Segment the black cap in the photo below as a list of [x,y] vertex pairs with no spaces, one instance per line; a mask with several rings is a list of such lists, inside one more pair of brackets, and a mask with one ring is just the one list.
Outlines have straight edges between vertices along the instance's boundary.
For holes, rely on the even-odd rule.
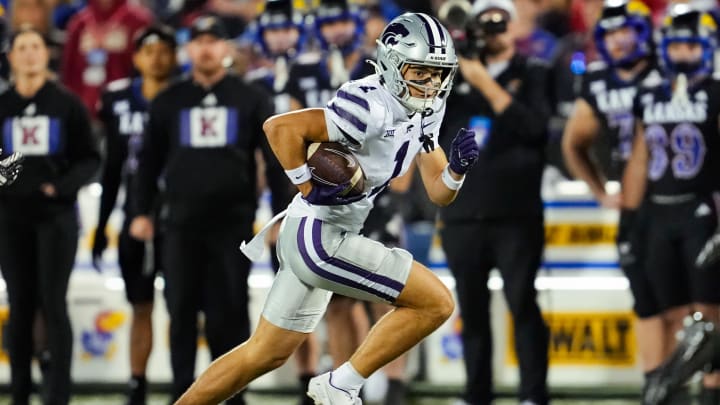
[[203,34],[207,34],[212,35],[220,39],[228,39],[229,36],[225,26],[219,18],[214,16],[200,16],[193,23],[190,34],[190,39],[192,40]]
[[320,3],[315,11],[316,15],[321,19],[331,19],[343,17],[348,13],[349,9],[349,3],[345,0],[321,0]]
[[135,51],[139,50],[145,45],[159,41],[164,42],[172,48],[175,49],[177,44],[175,37],[175,33],[173,29],[166,25],[160,24],[154,24],[141,31],[136,35],[134,44],[135,46]]
[[293,25],[300,26],[302,23],[302,15],[294,10],[293,5],[291,0],[268,0],[265,4],[265,8],[258,18],[258,22],[261,27],[271,28],[276,27],[285,27]]

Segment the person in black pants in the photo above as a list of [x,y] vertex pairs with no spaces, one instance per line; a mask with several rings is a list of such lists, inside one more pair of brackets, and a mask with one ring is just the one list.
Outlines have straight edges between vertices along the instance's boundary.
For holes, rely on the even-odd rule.
[[174,32],[171,28],[161,25],[153,25],[140,32],[135,42],[133,60],[135,68],[140,72],[140,77],[123,79],[109,83],[102,95],[98,115],[105,128],[107,158],[101,179],[102,191],[97,229],[94,237],[92,251],[94,267],[101,272],[102,253],[107,246],[106,227],[108,219],[114,209],[121,183],[125,185],[126,193],[124,207],[125,219],[119,235],[118,250],[118,260],[125,286],[127,300],[132,304],[132,321],[130,333],[130,359],[131,377],[128,389],[128,405],[145,405],[146,391],[146,370],[153,343],[152,318],[156,276],[160,267],[160,235],[155,235],[155,241],[144,243],[129,236],[129,223],[135,215],[130,204],[132,190],[128,187],[137,171],[137,155],[142,139],[149,103],[171,80],[176,64],[175,56],[176,48]]
[[[251,239],[257,205],[255,152],[259,149],[264,152],[267,178],[273,195],[279,197],[288,190],[285,174],[270,150],[262,131],[262,124],[273,112],[272,97],[261,88],[250,85],[225,70],[223,60],[230,52],[225,27],[215,17],[200,17],[192,27],[188,51],[193,67],[189,77],[172,84],[155,98],[150,106],[149,119],[140,151],[134,198],[136,216],[130,226],[130,235],[141,240],[151,240],[154,235],[154,224],[150,217],[158,190],[158,180],[162,175],[164,186],[161,220],[164,226],[163,267],[166,284],[165,293],[170,319],[170,344],[173,375],[172,396],[176,400],[194,381],[198,331],[198,312],[204,312],[204,334],[214,359],[249,338],[248,289],[247,280],[251,263],[239,250],[240,241]],[[244,404],[243,394],[238,394],[228,404]]]
[[19,152],[26,156],[23,175],[16,183],[0,190],[0,267],[7,286],[10,308],[8,339],[11,370],[11,399],[13,404],[28,404],[32,389],[31,360],[33,353],[33,324],[38,308],[46,326],[50,361],[43,402],[47,404],[68,404],[72,385],[70,373],[73,337],[66,304],[66,294],[78,242],[78,219],[75,204],[78,189],[91,178],[99,166],[100,158],[89,124],[89,116],[79,99],[48,79],[48,50],[43,38],[37,31],[26,29],[15,34],[10,43],[9,58],[15,79],[14,85],[0,96],[0,122],[4,134],[0,140],[4,152]]
[[483,0],[475,3],[469,33],[470,41],[460,61],[461,76],[448,100],[447,116],[440,134],[440,144],[445,148],[460,127],[467,126],[474,130],[480,149],[479,167],[466,177],[463,193],[449,206],[440,210],[442,245],[447,257],[448,265],[455,278],[463,325],[462,337],[467,377],[465,401],[473,405],[484,405],[492,402],[492,341],[490,325],[490,295],[487,285],[490,269],[498,268],[504,282],[504,293],[514,322],[515,346],[519,362],[520,379],[519,398],[522,403],[545,405],[549,402],[546,381],[548,362],[548,331],[537,303],[534,282],[544,247],[543,209],[540,192],[549,108],[545,97],[546,67],[515,54],[513,36],[506,30],[508,22],[515,16],[514,6],[510,0]]

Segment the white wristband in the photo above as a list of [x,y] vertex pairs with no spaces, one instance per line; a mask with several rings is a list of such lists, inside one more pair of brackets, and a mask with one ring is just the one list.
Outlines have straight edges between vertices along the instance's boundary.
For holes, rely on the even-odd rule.
[[451,176],[449,166],[448,164],[442,172],[441,178],[446,187],[451,190],[455,191],[459,190],[462,186],[464,182],[465,177],[464,174],[461,180],[456,180]]
[[294,169],[289,170],[285,170],[286,175],[287,175],[293,184],[298,185],[307,182],[312,178],[311,173],[307,164],[303,164],[303,165]]

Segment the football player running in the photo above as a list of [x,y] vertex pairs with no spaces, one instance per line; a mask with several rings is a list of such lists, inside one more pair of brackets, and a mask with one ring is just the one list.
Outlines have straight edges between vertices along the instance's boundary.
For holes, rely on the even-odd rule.
[[[367,377],[387,363],[404,353],[440,326],[454,311],[452,294],[434,274],[402,249],[391,249],[358,234],[378,192],[382,191],[391,179],[405,173],[414,157],[430,199],[438,205],[448,205],[456,197],[467,172],[477,160],[479,151],[472,131],[460,130],[449,151],[449,164],[444,151],[433,142],[444,116],[444,101],[451,88],[457,65],[454,46],[448,31],[435,18],[419,13],[406,13],[389,22],[379,41],[376,74],[343,85],[325,108],[301,110],[275,116],[266,122],[264,128],[274,152],[300,192],[289,205],[279,236],[278,251],[281,267],[266,301],[257,329],[249,340],[213,362],[176,404],[216,404],[243,388],[254,379],[282,365],[317,325],[333,292],[362,300],[391,303],[395,308],[378,322],[350,360],[338,368],[311,380],[308,394],[320,405],[362,404],[358,394]],[[346,198],[338,194],[345,187],[327,187],[311,184],[306,159],[307,143],[328,141],[340,142],[350,148],[362,165],[366,178],[364,195]],[[264,236],[262,231],[244,250],[252,259],[261,253]]]
[[[659,74],[654,63],[650,9],[638,0],[607,0],[595,28],[594,35],[598,50],[604,62],[592,63],[583,78],[581,89],[563,135],[563,154],[569,170],[577,177],[585,182],[595,197],[604,208],[617,209],[620,205],[620,194],[606,194],[605,180],[619,180],[630,155],[635,128],[633,112],[633,104],[638,87],[645,80],[658,79]],[[664,341],[674,340],[674,331],[664,322],[643,267],[639,241],[643,228],[642,212],[639,216],[632,211],[627,211],[620,217],[618,240],[618,250],[622,269],[629,281],[634,300],[634,310],[638,316],[636,328],[643,371],[649,376],[661,364],[667,354]]]
[[[713,194],[717,189],[717,178],[720,144],[718,133],[720,106],[720,82],[713,77],[713,57],[717,32],[716,23],[709,14],[697,11],[687,4],[675,4],[663,21],[659,46],[660,58],[669,79],[639,90],[635,105],[635,114],[639,122],[631,156],[624,175],[622,205],[626,213],[636,210],[645,199],[644,211],[647,216],[644,248],[649,254],[642,260],[657,304],[668,327],[675,331],[681,330],[683,317],[688,314],[691,306],[708,320],[717,322],[720,299],[720,268],[701,269],[694,263],[704,244],[714,232],[718,223]],[[701,404],[716,404],[720,402],[720,379],[715,375],[705,375]],[[669,402],[688,403],[687,393],[679,389]],[[669,355],[674,348],[674,342],[666,339],[665,352]],[[657,375],[650,375],[649,380],[655,379]]]

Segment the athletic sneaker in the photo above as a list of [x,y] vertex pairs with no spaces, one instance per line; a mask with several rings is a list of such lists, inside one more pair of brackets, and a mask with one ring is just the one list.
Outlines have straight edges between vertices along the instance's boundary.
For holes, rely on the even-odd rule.
[[332,376],[331,372],[327,372],[311,379],[309,385],[307,395],[315,401],[315,405],[362,405],[362,401],[358,396],[336,387],[332,383]]

